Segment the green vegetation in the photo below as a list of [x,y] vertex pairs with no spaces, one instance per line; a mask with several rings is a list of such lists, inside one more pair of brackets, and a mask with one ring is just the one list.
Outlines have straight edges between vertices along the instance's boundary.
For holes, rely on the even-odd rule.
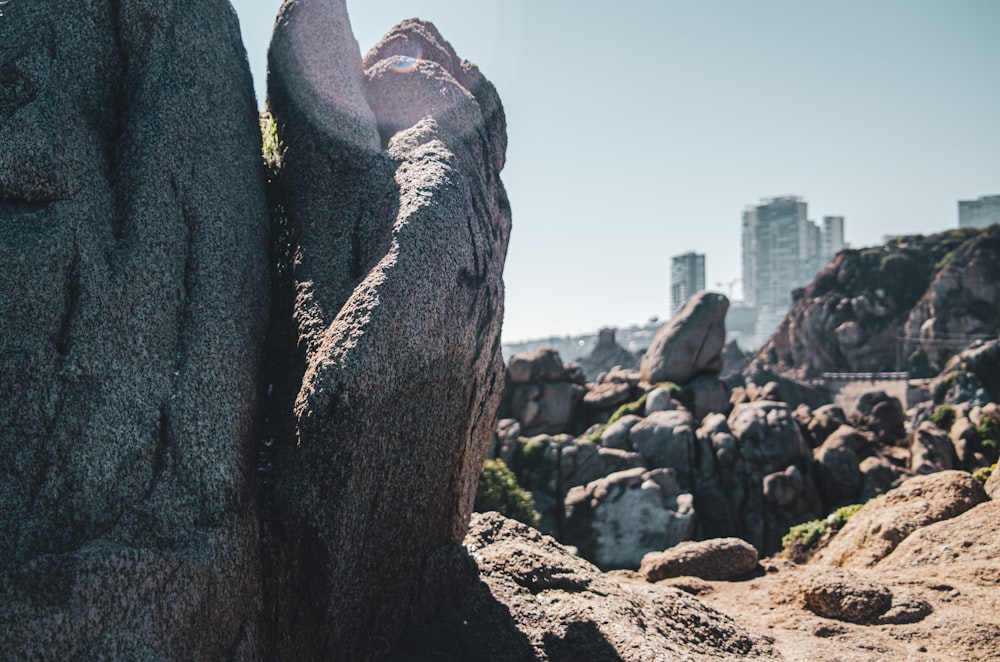
[[981,484],[985,484],[997,467],[996,462],[992,466],[980,468],[973,472],[972,477]]
[[597,430],[586,437],[590,441],[597,443],[601,441],[601,437],[607,428],[622,418],[627,415],[642,415],[644,411],[646,401],[648,398],[648,393],[644,393],[638,400],[622,405],[612,414],[607,423]]
[[813,520],[791,527],[788,533],[782,538],[783,556],[797,562],[806,560],[813,552],[811,548],[827,534],[833,535],[843,527],[855,513],[861,509],[864,504],[854,504],[839,508],[824,519]]
[[266,189],[271,218],[272,257],[276,275],[280,280],[290,275],[290,267],[292,260],[291,233],[286,210],[279,200],[279,182],[283,156],[283,151],[278,133],[277,124],[268,110],[260,115],[260,127],[262,139],[262,159],[266,176]]
[[940,405],[934,411],[929,420],[943,430],[948,431],[951,429],[956,417],[956,410],[950,405]]
[[537,526],[539,516],[532,503],[531,495],[518,484],[514,474],[501,459],[485,461],[480,477],[474,507],[476,512],[496,511],[505,516],[531,526]]

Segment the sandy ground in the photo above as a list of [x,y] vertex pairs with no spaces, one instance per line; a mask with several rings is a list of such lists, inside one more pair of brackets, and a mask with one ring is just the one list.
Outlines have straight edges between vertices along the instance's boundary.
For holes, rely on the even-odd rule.
[[1000,592],[994,581],[995,567],[1000,565],[1000,558],[994,562],[994,568],[967,568],[960,578],[942,573],[934,568],[899,571],[853,571],[889,587],[893,593],[893,604],[923,600],[934,610],[916,623],[859,625],[817,616],[804,607],[799,584],[812,573],[824,571],[814,566],[797,566],[782,559],[765,559],[761,564],[763,571],[753,579],[737,582],[710,582],[688,577],[665,581],[697,595],[698,599],[731,616],[743,624],[773,637],[777,648],[790,661],[831,662],[916,660],[926,662],[961,660],[971,662],[1000,660]]

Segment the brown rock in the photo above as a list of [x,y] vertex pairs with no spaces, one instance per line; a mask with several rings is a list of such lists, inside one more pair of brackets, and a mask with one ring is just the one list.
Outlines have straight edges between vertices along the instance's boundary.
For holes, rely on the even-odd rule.
[[682,659],[697,662],[730,659],[768,660],[781,658],[764,636],[744,628],[731,619],[679,590],[639,583],[606,575],[589,563],[568,553],[564,547],[534,530],[492,513],[474,516],[465,544],[479,565],[479,581],[468,580],[458,550],[449,550],[450,563],[438,563],[439,570],[424,582],[437,594],[436,609],[427,620],[416,623],[403,637],[393,659],[518,660],[621,660],[627,662]]
[[814,613],[822,617],[860,624],[867,623],[888,610],[892,602],[892,592],[885,586],[852,573],[844,571],[828,571],[814,573],[803,580],[800,587],[804,606]]
[[880,561],[876,567],[880,569],[922,568],[927,569],[933,567],[955,579],[961,578],[968,581],[994,586],[1000,577],[1000,568],[996,568],[996,561],[1000,556],[1000,501],[986,501],[953,518],[933,523],[915,530],[898,545],[893,552]]
[[929,474],[953,468],[956,464],[955,450],[947,433],[929,421],[924,421],[914,433],[910,446],[911,454],[911,460],[910,467],[913,472],[919,474]]
[[658,330],[650,346],[640,361],[640,371],[643,381],[652,384],[668,381],[683,385],[702,373],[718,375],[722,368],[721,354],[725,341],[724,319],[730,303],[726,297],[718,293],[702,292],[691,297],[669,322]]
[[864,568],[873,566],[887,556],[909,535],[922,526],[955,517],[987,499],[982,487],[969,473],[958,471],[944,471],[935,474],[915,477],[880,498],[869,501],[861,510],[854,514],[844,527],[816,557],[816,562],[835,566]]
[[657,582],[666,578],[682,576],[692,576],[707,580],[731,580],[747,575],[756,568],[758,559],[757,551],[752,545],[738,538],[723,538],[696,542],[683,542],[662,552],[653,552],[644,556],[638,572],[649,582]]
[[[286,548],[276,552],[285,577],[277,597],[285,655],[307,658],[373,659],[385,654],[416,607],[415,588],[428,553],[464,536],[504,381],[499,340],[503,306],[502,270],[510,227],[509,203],[499,177],[507,139],[494,89],[470,64],[459,60],[430,24],[411,20],[394,29],[368,59],[359,87],[361,56],[350,30],[344,1],[288,0],[282,8],[271,45],[269,99],[285,149],[280,178],[296,256],[291,275],[295,329],[287,352],[299,362],[289,371],[302,377],[295,390],[291,435],[278,441],[276,507]],[[562,368],[549,354],[531,369],[543,383]],[[397,54],[411,47],[426,49],[419,61]]]

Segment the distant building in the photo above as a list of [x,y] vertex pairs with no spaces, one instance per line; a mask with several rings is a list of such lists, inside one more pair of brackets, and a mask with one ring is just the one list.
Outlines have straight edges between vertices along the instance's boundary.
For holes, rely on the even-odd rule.
[[757,309],[755,342],[762,343],[771,335],[789,308],[792,290],[807,285],[838,251],[844,248],[844,220],[842,216],[824,216],[822,228],[808,218],[807,203],[799,196],[783,196],[761,200],[760,204],[750,206],[743,212],[742,245],[744,300]]
[[984,228],[994,224],[1000,223],[1000,195],[980,197],[976,200],[958,201],[959,227],[973,227]]
[[821,263],[820,268],[822,268],[832,260],[840,251],[847,247],[847,245],[844,240],[844,216],[823,216]]
[[671,282],[671,314],[675,314],[692,295],[705,289],[705,255],[692,252],[672,257]]

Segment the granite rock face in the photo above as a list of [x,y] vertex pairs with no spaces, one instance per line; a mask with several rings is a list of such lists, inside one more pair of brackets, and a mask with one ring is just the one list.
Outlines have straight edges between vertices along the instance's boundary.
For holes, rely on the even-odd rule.
[[824,372],[881,372],[905,369],[915,376],[931,377],[940,371],[952,355],[974,339],[995,336],[1000,329],[994,313],[1000,299],[997,266],[1000,262],[1000,229],[963,228],[929,236],[917,235],[897,238],[880,247],[842,251],[795,300],[776,332],[757,356],[776,369],[815,377]]
[[467,526],[479,473],[490,443],[505,375],[498,342],[503,311],[502,270],[510,227],[510,211],[500,177],[506,143],[503,114],[494,89],[472,64],[461,61],[430,24],[412,20],[398,26],[363,60],[349,28],[344,0],[287,1],[279,14],[270,53],[269,103],[284,147],[280,185],[292,238],[292,282],[276,297],[292,300],[294,328],[286,351],[291,367],[281,373],[302,378],[278,388],[292,403],[293,420],[275,425],[276,465],[275,487],[276,555],[288,574],[279,589],[279,646],[283,654],[368,660],[387,651],[416,606],[414,594],[423,562],[433,549],[462,539]]
[[426,617],[409,628],[389,660],[500,660],[504,661],[615,660],[642,662],[649,660],[762,660],[783,659],[764,634],[741,626],[733,619],[674,588],[619,580],[574,555],[546,535],[494,513],[474,514],[464,549],[456,545],[431,566],[424,583],[435,590]]
[[69,4],[21,0],[0,9],[0,255],[6,266],[0,290],[0,447],[6,460],[0,479],[0,638],[0,658],[191,659],[255,656],[260,602],[258,547],[251,472],[257,414],[258,364],[266,317],[268,231],[256,106],[236,16],[225,0],[196,3],[91,1]]
[[966,472],[950,470],[923,476],[914,477],[881,498],[870,501],[856,513],[815,559],[816,563],[848,568],[870,568],[892,553],[905,538],[921,527],[955,517],[988,499],[983,487]]
[[724,295],[703,291],[691,297],[669,322],[658,330],[650,346],[640,361],[640,372],[643,380],[651,384],[669,381],[679,384],[686,384],[701,374],[719,375],[723,366],[722,353],[725,343],[725,316],[730,303]]

